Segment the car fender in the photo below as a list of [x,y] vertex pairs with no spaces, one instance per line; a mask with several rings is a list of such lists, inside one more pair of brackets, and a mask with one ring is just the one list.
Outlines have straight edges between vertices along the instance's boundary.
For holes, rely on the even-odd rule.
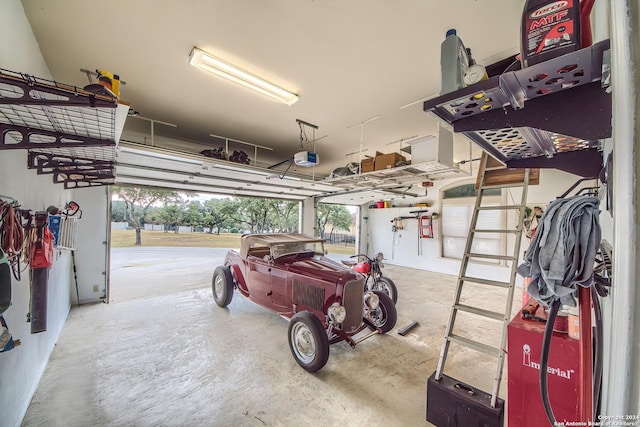
[[248,296],[249,294],[244,275],[241,266],[245,266],[244,261],[240,257],[235,251],[229,251],[226,256],[224,265],[230,267],[233,278],[238,289],[244,296]]
[[247,296],[248,292],[246,284],[244,277],[240,268],[236,263],[229,265],[233,277],[238,289],[243,295]]

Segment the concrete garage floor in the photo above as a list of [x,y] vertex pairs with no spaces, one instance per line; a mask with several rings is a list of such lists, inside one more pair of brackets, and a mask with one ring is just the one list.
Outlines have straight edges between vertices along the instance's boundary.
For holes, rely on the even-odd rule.
[[[343,342],[331,347],[329,363],[316,374],[307,373],[296,364],[287,345],[287,321],[236,294],[227,310],[217,307],[211,297],[210,280],[213,269],[222,262],[226,250],[197,248],[117,248],[112,250],[111,303],[73,307],[23,422],[23,426],[314,426],[319,425],[366,426],[427,426],[425,419],[427,377],[435,370],[455,285],[456,277],[387,265],[384,271],[399,287],[398,324],[390,334],[370,338],[353,349]],[[490,392],[496,359],[452,345],[445,373]],[[468,336],[495,342],[499,336],[498,322],[459,318]],[[469,295],[488,309],[505,291],[485,288]],[[405,337],[398,335],[397,330],[416,320],[421,324]],[[505,394],[506,380],[500,395]]]

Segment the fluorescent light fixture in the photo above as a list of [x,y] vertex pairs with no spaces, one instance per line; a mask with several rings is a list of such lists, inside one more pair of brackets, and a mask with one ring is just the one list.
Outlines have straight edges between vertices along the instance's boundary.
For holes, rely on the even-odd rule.
[[194,46],[190,55],[189,64],[227,79],[288,105],[291,105],[298,101],[298,96],[258,77],[240,69]]

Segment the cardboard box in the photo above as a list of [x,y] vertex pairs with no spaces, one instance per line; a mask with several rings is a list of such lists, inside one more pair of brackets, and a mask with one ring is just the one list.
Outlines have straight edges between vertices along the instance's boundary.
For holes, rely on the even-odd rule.
[[382,170],[390,168],[394,168],[398,162],[402,162],[406,163],[406,158],[398,153],[390,153],[388,154],[384,154],[376,156],[375,161],[375,170]]
[[374,171],[375,159],[373,158],[366,158],[361,161],[361,173],[364,173]]

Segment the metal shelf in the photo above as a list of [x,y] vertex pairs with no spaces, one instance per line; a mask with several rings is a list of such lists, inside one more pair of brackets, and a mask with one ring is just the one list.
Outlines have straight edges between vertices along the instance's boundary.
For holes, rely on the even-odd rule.
[[38,174],[51,173],[55,183],[63,183],[66,188],[73,188],[112,184],[115,178],[114,162],[117,144],[126,120],[129,107],[112,96],[92,93],[76,87],[24,74],[0,69],[0,149],[29,149],[28,168],[37,169]]
[[454,167],[437,162],[427,162],[425,163],[415,164],[369,172],[338,177],[330,177],[324,181],[334,186],[341,187],[347,190],[353,190],[374,188],[383,190],[410,186],[416,184],[429,180],[436,180],[466,176],[470,174],[454,166]]
[[607,76],[603,80],[603,64],[607,64],[605,57],[608,53],[609,41],[605,40],[592,46],[524,69],[504,73],[474,85],[424,102],[424,111],[452,125],[455,132],[461,132],[498,160],[510,167],[516,162],[519,167],[528,167],[526,159],[535,159],[536,167],[544,167],[544,158],[556,158],[551,167],[567,170],[563,165],[576,156],[566,154],[575,151],[584,151],[589,160],[580,172],[592,175],[595,169],[599,169],[602,163],[598,140],[611,136],[611,95],[604,86]]

